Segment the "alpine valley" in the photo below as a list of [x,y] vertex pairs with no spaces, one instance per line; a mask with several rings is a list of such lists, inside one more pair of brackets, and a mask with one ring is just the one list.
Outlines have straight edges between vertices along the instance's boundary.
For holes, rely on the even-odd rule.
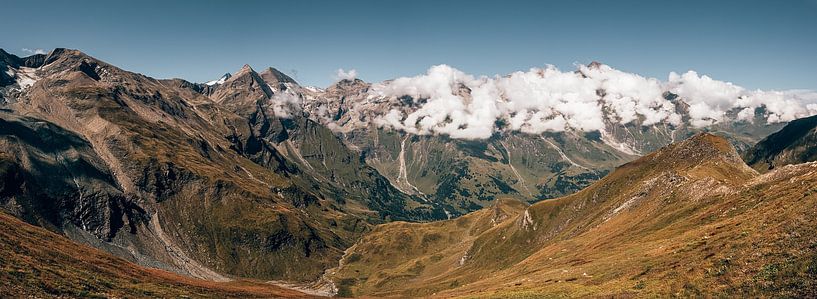
[[[817,106],[801,101],[815,94],[751,91],[692,72],[671,75],[667,82],[623,72],[596,62],[565,72],[549,66],[497,77],[475,77],[441,64],[422,75],[372,83],[348,76],[325,88],[299,85],[293,78],[271,67],[258,71],[247,65],[206,84],[178,79],[156,79],[121,69],[76,50],[60,48],[23,58],[0,51],[0,297],[50,297],[303,297],[342,296],[397,297],[684,296],[815,297],[817,286],[817,161]],[[706,93],[710,85],[728,92]]]

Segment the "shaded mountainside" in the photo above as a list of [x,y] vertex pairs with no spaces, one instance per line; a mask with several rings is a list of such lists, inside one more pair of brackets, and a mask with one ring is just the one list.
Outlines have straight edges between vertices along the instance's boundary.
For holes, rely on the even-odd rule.
[[0,113],[0,171],[0,189],[3,193],[2,202],[4,209],[13,211],[28,221],[44,227],[59,228],[69,225],[84,227],[91,233],[103,238],[111,238],[121,229],[133,230],[147,216],[121,190],[102,159],[98,157],[89,143],[82,138],[51,123],[27,117],[19,117],[4,111]]
[[786,165],[795,164],[813,161],[817,161],[817,120],[817,116],[809,117],[795,120],[789,123],[779,131],[768,136],[746,151],[744,155],[744,159],[748,165],[759,171],[763,172]]
[[[760,175],[743,163],[734,148],[723,138],[708,134],[698,134],[687,140],[673,144],[620,167],[599,181],[573,195],[532,205],[481,227],[474,223],[489,221],[494,206],[454,220],[422,224],[393,223],[381,225],[349,250],[332,274],[342,294],[385,296],[469,296],[492,297],[557,295],[573,297],[607,295],[643,296],[667,295],[696,296],[737,294],[752,295],[813,296],[817,279],[816,229],[817,192],[817,165],[812,163],[788,166]],[[410,254],[391,254],[413,246],[428,246],[442,249]]]
[[246,298],[250,297],[265,298],[309,298],[313,296],[263,283],[248,281],[216,282],[195,279],[160,270],[144,268],[101,251],[75,243],[61,236],[42,228],[30,225],[0,211],[0,297],[66,297],[70,298],[105,297],[149,298],[164,297],[229,298]]

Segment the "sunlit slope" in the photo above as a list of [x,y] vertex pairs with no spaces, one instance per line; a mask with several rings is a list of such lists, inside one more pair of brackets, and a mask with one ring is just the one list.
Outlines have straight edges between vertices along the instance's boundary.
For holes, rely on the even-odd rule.
[[[698,134],[685,141],[673,144],[618,168],[600,181],[571,196],[538,203],[504,221],[498,222],[476,237],[448,238],[443,250],[410,259],[397,253],[405,244],[364,238],[349,251],[335,274],[337,282],[349,292],[355,294],[415,296],[419,295],[458,296],[534,297],[545,294],[570,296],[607,295],[714,295],[741,294],[748,295],[779,294],[795,296],[813,295],[817,274],[817,234],[814,229],[817,210],[817,163],[788,166],[761,176],[744,164],[732,146],[723,138],[708,134]],[[411,231],[415,240],[421,240],[426,236],[451,231],[448,222],[420,224]],[[372,251],[393,252],[377,262],[352,258],[357,254],[363,255]],[[400,235],[399,226],[381,226],[375,231],[384,236]],[[405,282],[393,284],[378,284],[390,272]],[[396,272],[412,261],[421,261],[414,272]],[[487,209],[465,217],[477,217]]]

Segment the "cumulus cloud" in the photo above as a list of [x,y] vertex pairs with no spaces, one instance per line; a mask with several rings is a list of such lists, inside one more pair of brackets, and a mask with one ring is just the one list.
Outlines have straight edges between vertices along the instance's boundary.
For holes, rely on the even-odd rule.
[[296,112],[300,111],[302,105],[302,101],[301,97],[295,94],[290,93],[286,92],[281,92],[273,95],[273,96],[270,100],[271,107],[275,115],[281,118],[292,118]]
[[[500,112],[497,99],[500,95],[500,91],[493,80],[485,78],[477,79],[460,71],[445,65],[439,65],[431,68],[426,75],[415,77],[406,77],[396,79],[387,84],[379,85],[375,92],[384,97],[408,95],[417,100],[416,107],[395,107],[384,117],[379,120],[381,124],[403,130],[410,133],[423,135],[436,133],[447,134],[454,138],[481,139],[490,137],[494,130],[494,123]],[[408,108],[414,111],[407,112],[400,108]],[[421,105],[418,101],[425,101]]]
[[699,75],[693,71],[689,71],[681,75],[674,73],[670,73],[666,88],[671,92],[680,96],[689,106],[689,112],[693,126],[702,127],[726,120],[727,111],[738,110],[737,119],[751,121],[757,108],[765,107],[766,121],[770,123],[785,122],[799,118],[817,114],[817,93],[805,90],[775,91],[768,91],[758,90],[750,91],[729,82],[715,80],[705,75]]
[[336,75],[335,76],[337,80],[353,80],[358,77],[357,76],[357,71],[354,69],[347,71],[341,68],[336,71]]
[[[455,138],[472,139],[486,139],[499,130],[510,130],[534,134],[575,130],[587,132],[605,130],[609,124],[650,126],[658,124],[683,125],[682,113],[689,118],[689,126],[702,127],[726,121],[753,121],[757,111],[763,111],[766,121],[770,123],[788,121],[817,113],[817,93],[805,90],[783,91],[753,91],[691,71],[682,74],[670,73],[667,82],[617,70],[602,64],[595,63],[587,66],[582,65],[575,71],[561,71],[553,66],[516,72],[505,76],[475,77],[446,65],[433,66],[424,74],[412,77],[403,77],[373,85],[366,103],[353,106],[352,110],[371,110],[363,113],[371,116],[375,124],[421,135],[442,134]],[[347,73],[339,69],[338,78]]]
[[46,54],[48,53],[44,50],[39,48],[36,49],[22,48],[22,51],[31,55],[38,54]]
[[558,132],[569,128],[582,131],[604,130],[606,121],[626,124],[639,120],[641,125],[651,125],[661,122],[680,124],[681,117],[675,111],[675,106],[664,97],[663,84],[658,80],[618,71],[605,65],[583,66],[576,72],[563,72],[552,66],[531,69],[526,72],[516,72],[504,77],[484,77],[476,78],[446,65],[431,67],[425,75],[400,78],[374,87],[375,92],[381,97],[394,97],[409,96],[419,103],[414,107],[394,107],[385,115],[379,119],[379,124],[417,134],[447,134],[454,138],[480,139],[489,137],[495,132],[498,119],[507,124],[513,130],[529,133]]
[[[742,107],[747,111],[753,111],[758,108],[763,107],[767,113],[766,117],[766,121],[770,123],[783,122],[791,121],[795,119],[817,114],[817,92],[805,90],[771,91],[754,90],[741,97],[736,103],[736,107]],[[748,120],[748,116],[743,118]]]

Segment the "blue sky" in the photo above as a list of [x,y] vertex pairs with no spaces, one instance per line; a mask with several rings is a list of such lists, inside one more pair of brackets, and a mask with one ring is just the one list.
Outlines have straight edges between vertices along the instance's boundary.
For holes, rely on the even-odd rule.
[[817,89],[817,0],[737,1],[343,1],[291,1],[4,1],[0,27],[0,47],[15,54],[28,55],[23,49],[75,48],[122,68],[159,78],[178,77],[199,82],[215,79],[225,72],[233,72],[246,63],[257,69],[273,66],[308,85],[325,86],[331,83],[338,68],[356,69],[361,80],[374,81],[423,73],[430,65],[447,64],[474,75],[495,75],[552,64],[564,70],[574,69],[573,64],[598,60],[619,69],[665,80],[669,71],[682,72],[692,69],[720,80],[730,81],[748,88],[777,89]]

